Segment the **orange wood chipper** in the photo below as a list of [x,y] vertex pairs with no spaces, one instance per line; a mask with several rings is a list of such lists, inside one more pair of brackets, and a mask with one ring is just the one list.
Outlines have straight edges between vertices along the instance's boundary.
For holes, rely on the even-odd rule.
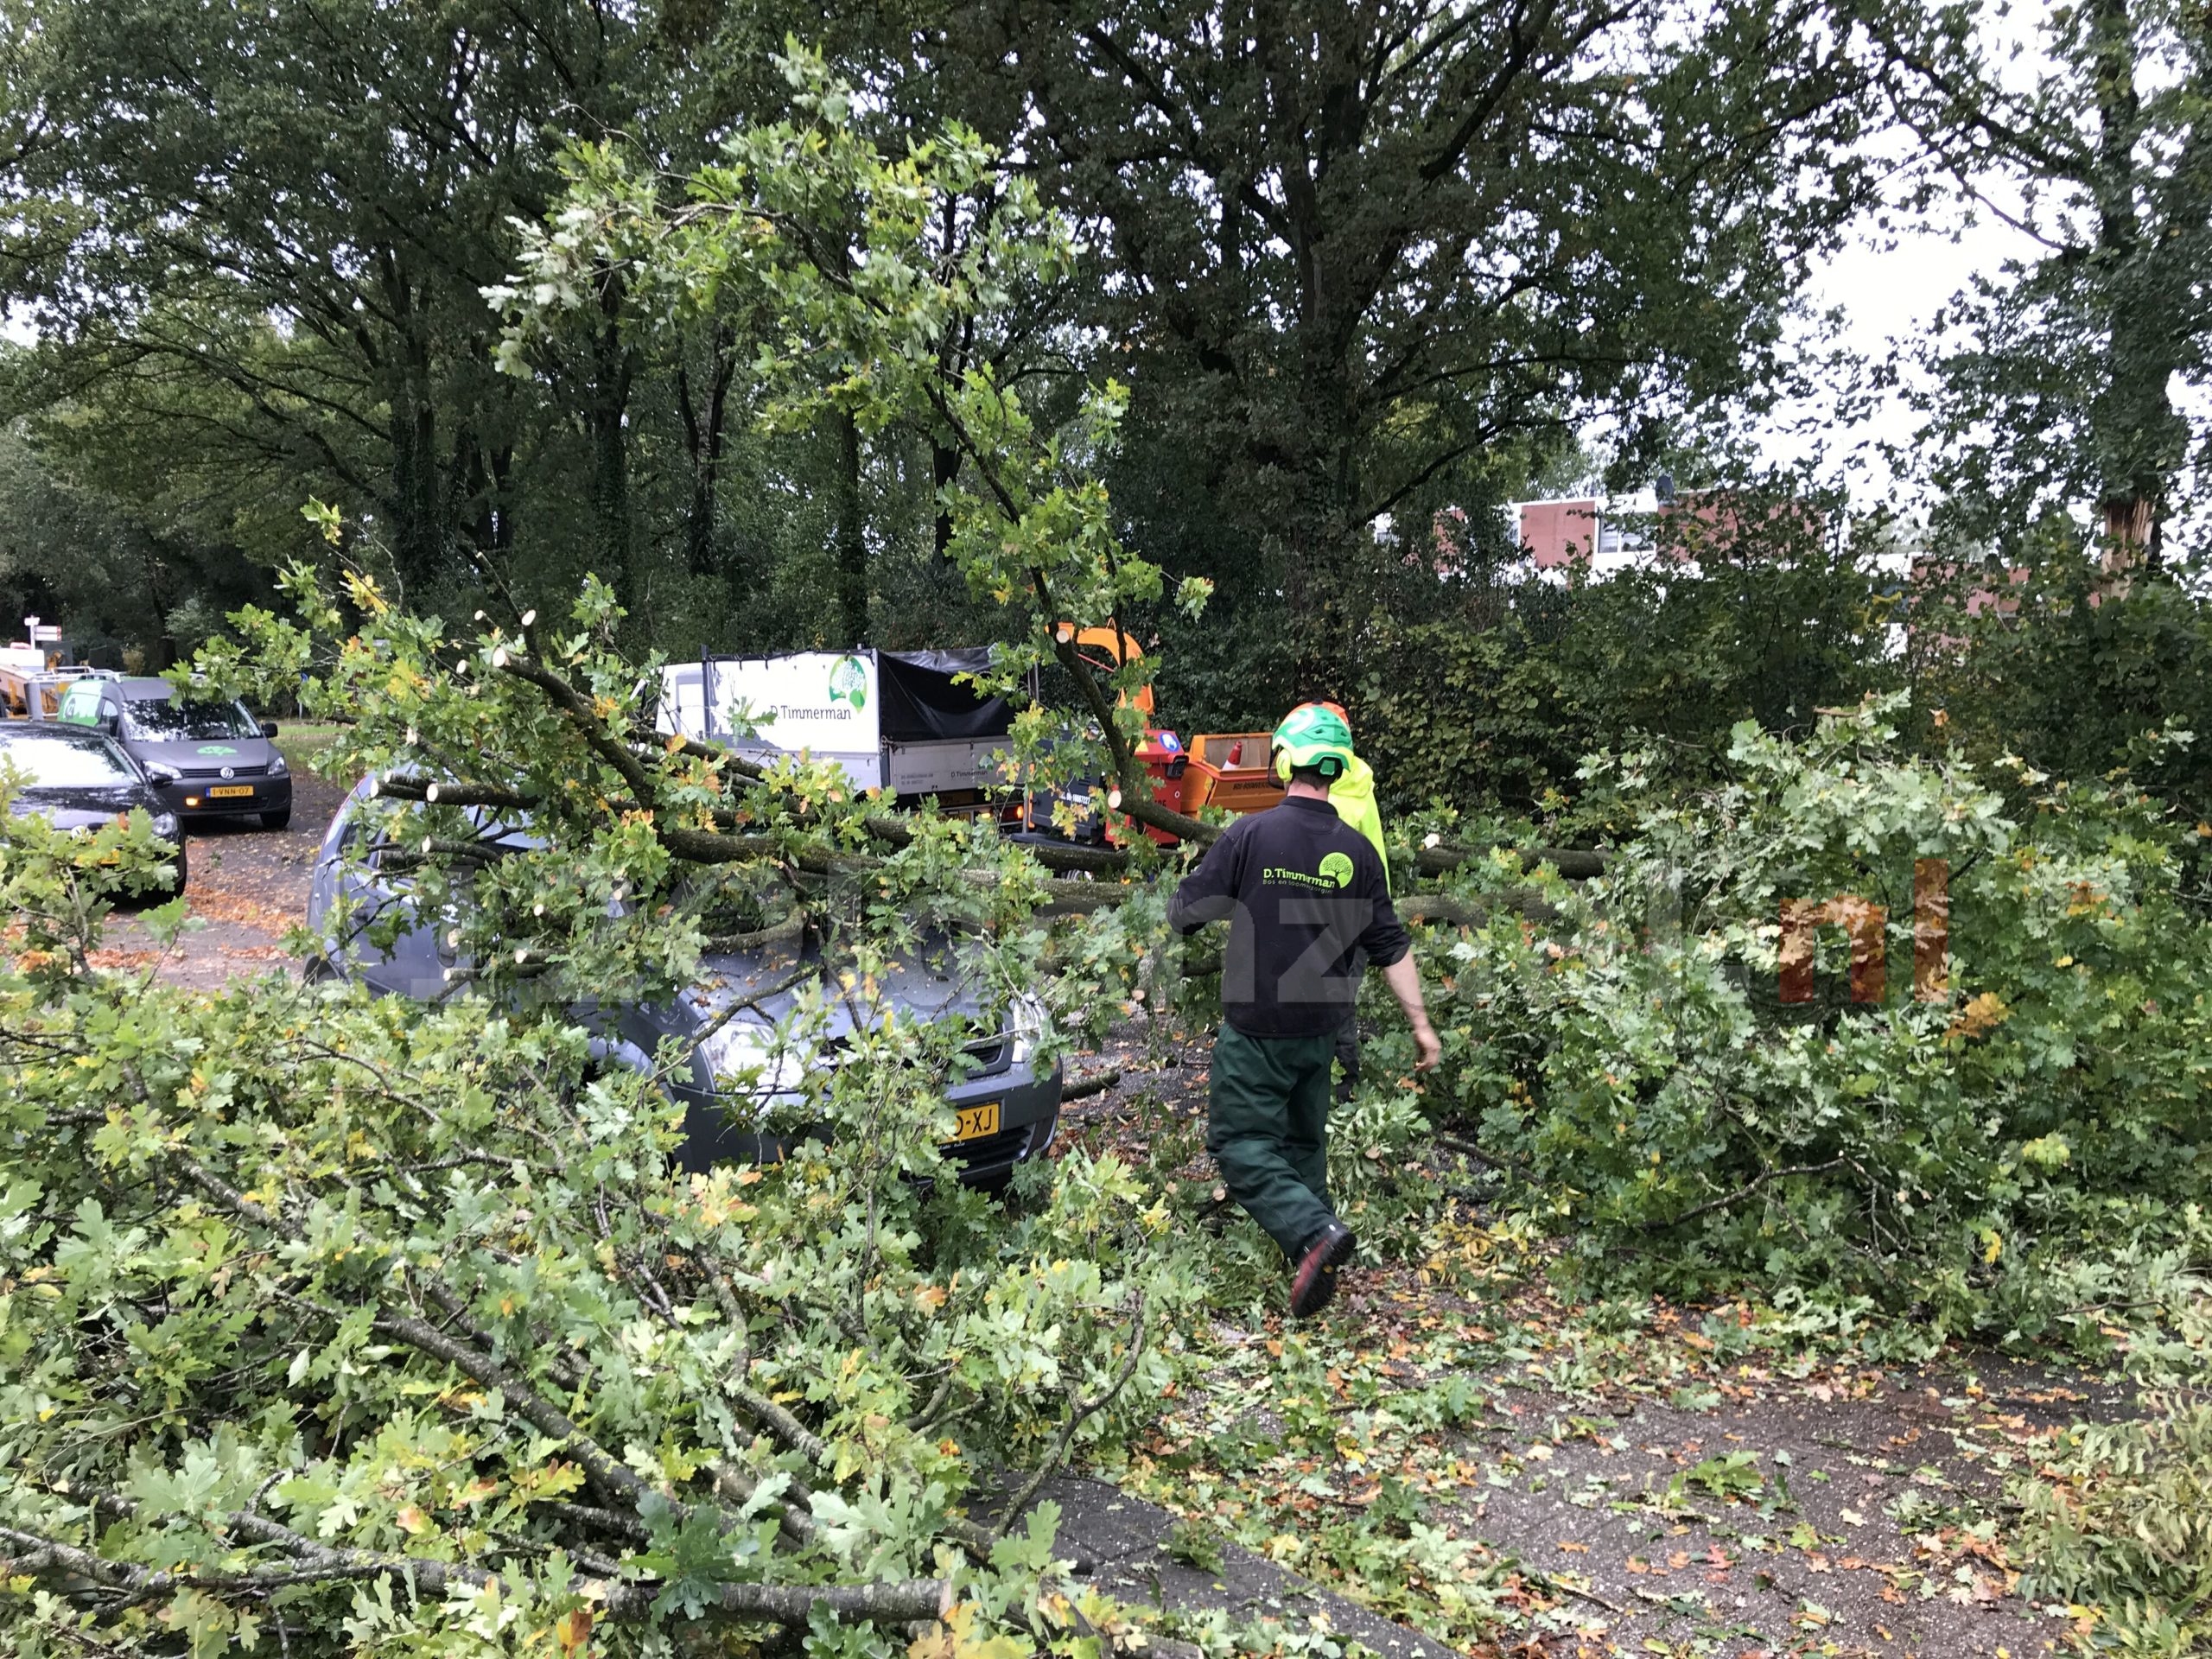
[[[1135,753],[1152,781],[1152,799],[1169,810],[1193,816],[1209,805],[1238,815],[1271,808],[1283,798],[1284,790],[1270,766],[1270,731],[1200,734],[1185,745],[1175,732],[1155,726],[1154,693],[1147,684],[1123,701],[1145,716],[1146,734]],[[1077,629],[1062,622],[1058,637],[1075,645],[1078,655],[1089,665],[1108,674],[1143,653],[1135,640],[1107,626]],[[1163,845],[1176,845],[1177,836],[1147,824],[1145,833]]]

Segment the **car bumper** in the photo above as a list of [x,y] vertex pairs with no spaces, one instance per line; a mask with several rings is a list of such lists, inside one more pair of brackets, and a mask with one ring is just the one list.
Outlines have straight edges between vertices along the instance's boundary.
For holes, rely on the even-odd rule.
[[[184,819],[195,820],[233,815],[287,810],[292,804],[293,786],[290,777],[274,779],[239,779],[226,783],[223,780],[190,779],[171,784],[163,793],[165,804]],[[249,795],[218,797],[210,792],[216,787],[250,788]]]
[[957,1109],[995,1103],[1001,1107],[997,1132],[976,1139],[946,1143],[942,1149],[961,1169],[961,1179],[971,1185],[999,1185],[1019,1163],[1046,1154],[1057,1130],[1064,1077],[1057,1064],[1050,1073],[1040,1077],[1026,1065],[1003,1074],[973,1078],[946,1090],[947,1103]]
[[[1057,1131],[1064,1075],[1058,1066],[1042,1075],[1025,1065],[965,1080],[945,1090],[945,1104],[955,1110],[995,1103],[1000,1107],[998,1130],[977,1139],[944,1143],[942,1148],[966,1185],[993,1187],[1003,1185],[1015,1166],[1046,1154]],[[806,1140],[826,1138],[827,1128],[770,1135],[734,1123],[714,1098],[686,1089],[685,1139],[677,1161],[685,1170],[701,1173],[721,1163],[779,1163]]]

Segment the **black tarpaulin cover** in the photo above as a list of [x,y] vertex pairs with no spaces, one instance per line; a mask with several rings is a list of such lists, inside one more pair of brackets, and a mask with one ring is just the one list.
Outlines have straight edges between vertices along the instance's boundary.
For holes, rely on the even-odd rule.
[[994,652],[986,647],[898,652],[877,652],[881,735],[893,742],[1002,736],[1009,731],[1014,710],[1003,697],[982,697],[972,684],[956,683],[954,676],[984,672],[991,666]]

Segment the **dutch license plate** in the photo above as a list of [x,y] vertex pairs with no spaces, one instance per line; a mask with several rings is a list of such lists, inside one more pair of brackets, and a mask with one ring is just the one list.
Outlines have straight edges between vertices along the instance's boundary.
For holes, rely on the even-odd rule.
[[212,798],[222,798],[251,797],[254,791],[251,785],[225,785],[212,787],[206,791]]
[[957,1142],[982,1138],[998,1133],[1000,1127],[1000,1103],[992,1102],[957,1109],[957,1123],[952,1140]]

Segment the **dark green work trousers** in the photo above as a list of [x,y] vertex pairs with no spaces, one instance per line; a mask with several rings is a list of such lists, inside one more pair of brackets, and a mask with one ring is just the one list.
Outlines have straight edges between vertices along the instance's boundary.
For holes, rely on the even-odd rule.
[[1326,1185],[1326,1122],[1331,1105],[1331,1065],[1339,1033],[1334,1030],[1303,1037],[1255,1038],[1224,1023],[1213,1050],[1210,1083],[1208,1145],[1223,1173],[1230,1194],[1294,1261],[1301,1245],[1333,1217]]

